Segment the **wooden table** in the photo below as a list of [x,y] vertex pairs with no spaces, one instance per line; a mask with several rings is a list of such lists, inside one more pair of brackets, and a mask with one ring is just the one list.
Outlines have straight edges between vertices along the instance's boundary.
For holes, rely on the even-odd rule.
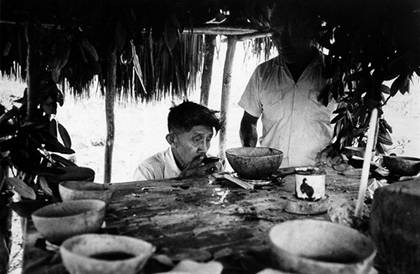
[[[311,218],[328,219],[327,214],[312,216],[290,214],[283,211],[286,203],[286,198],[294,192],[294,175],[284,177],[283,182],[279,182],[253,190],[245,190],[225,182],[214,182],[206,178],[181,180],[145,181],[114,184],[115,191],[106,212],[104,233],[126,235],[143,239],[151,243],[157,247],[157,253],[165,254],[175,260],[187,258],[199,261],[205,261],[224,257],[250,249],[259,250],[267,249],[267,240],[268,231],[274,224],[293,219],[302,218]],[[34,245],[37,239],[43,238],[29,223],[25,237],[23,268],[23,273],[66,273],[61,263],[59,255],[46,251]],[[333,200],[338,194],[350,198],[357,197],[359,179],[346,177],[331,171],[327,176],[327,193]],[[52,267],[53,272],[44,272],[48,267]]]

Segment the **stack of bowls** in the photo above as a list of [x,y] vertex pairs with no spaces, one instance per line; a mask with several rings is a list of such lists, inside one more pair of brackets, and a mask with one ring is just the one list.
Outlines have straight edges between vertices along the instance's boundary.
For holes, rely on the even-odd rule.
[[91,234],[99,230],[104,220],[106,204],[111,200],[112,190],[107,188],[103,185],[84,181],[66,181],[59,184],[59,191],[63,202],[48,205],[35,211],[32,215],[33,223],[41,235],[49,242],[56,245],[60,245],[60,253],[65,267],[72,274],[92,274],[96,273],[107,274],[136,274],[142,268],[155,249],[151,244],[138,239],[128,237],[103,234]]

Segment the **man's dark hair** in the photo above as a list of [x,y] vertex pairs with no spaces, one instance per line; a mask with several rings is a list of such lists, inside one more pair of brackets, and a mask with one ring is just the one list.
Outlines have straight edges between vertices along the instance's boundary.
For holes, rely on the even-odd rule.
[[196,103],[188,101],[184,101],[184,102],[176,106],[170,108],[170,111],[168,117],[168,129],[170,132],[176,129],[185,131],[189,131],[195,126],[201,125],[206,126],[214,128],[217,133],[221,126],[219,119],[216,115],[217,111],[211,110],[206,107]]
[[300,27],[303,34],[308,35],[315,36],[320,29],[319,29],[321,22],[316,13],[312,12],[312,10],[309,5],[305,4],[307,2],[292,0],[287,0],[283,1],[278,1],[275,5],[271,13],[270,18],[270,23],[271,27],[286,27],[290,24],[296,25]]

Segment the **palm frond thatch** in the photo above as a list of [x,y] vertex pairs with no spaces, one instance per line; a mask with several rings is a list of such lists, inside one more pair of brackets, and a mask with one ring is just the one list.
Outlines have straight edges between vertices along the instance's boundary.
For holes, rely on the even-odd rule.
[[[182,35],[185,30],[210,26],[206,22],[220,22],[234,29],[254,29],[264,31],[270,28],[270,17],[274,6],[279,7],[284,16],[293,14],[296,6],[318,18],[320,33],[317,43],[330,51],[328,64],[346,75],[353,73],[363,64],[379,71],[392,71],[386,78],[400,76],[404,85],[396,83],[392,91],[405,91],[406,79],[414,72],[420,73],[419,64],[420,33],[419,18],[420,2],[416,0],[346,0],[342,1],[328,0],[315,1],[311,0],[207,0],[203,1],[183,0],[142,0],[138,1],[130,0],[76,0],[72,1],[58,0],[33,1],[29,0],[2,0],[0,8],[0,69],[2,73],[18,75],[25,78],[26,50],[25,24],[36,25],[42,69],[50,71],[54,79],[60,83],[65,77],[78,95],[90,84],[94,76],[98,75],[102,86],[107,82],[105,70],[110,49],[118,48],[117,87],[123,96],[133,96],[148,100],[160,99],[167,95],[186,94],[188,86],[194,82],[201,68],[203,49],[203,37]],[[254,52],[259,54],[263,48],[267,54],[272,45],[268,39],[256,39],[253,43]],[[138,64],[134,64],[133,52],[137,52]],[[339,89],[334,89],[330,91],[336,94]]]
[[41,63],[40,69],[50,71],[55,82],[62,82],[65,78],[76,95],[82,94],[90,85],[97,74],[102,88],[106,85],[106,65],[110,50],[116,47],[118,56],[117,71],[117,88],[121,97],[133,96],[148,101],[162,98],[168,95],[185,95],[189,88],[193,87],[201,70],[203,55],[203,35],[183,34],[184,30],[205,26],[206,22],[220,16],[220,10],[230,10],[230,15],[227,22],[233,28],[245,27],[250,29],[267,28],[267,12],[257,12],[264,9],[263,1],[239,1],[233,0],[221,2],[216,0],[198,1],[181,0],[177,1],[162,0],[154,1],[147,0],[135,1],[94,0],[90,1],[78,0],[73,1],[55,0],[48,0],[37,3],[27,0],[2,0],[0,4],[0,33],[2,38],[0,42],[0,69],[3,74],[17,75],[25,80],[26,56],[27,52],[25,30],[28,23],[35,26]]

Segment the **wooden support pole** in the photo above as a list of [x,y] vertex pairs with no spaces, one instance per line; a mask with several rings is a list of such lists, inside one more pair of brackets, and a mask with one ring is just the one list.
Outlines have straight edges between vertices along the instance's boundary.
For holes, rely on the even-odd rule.
[[237,37],[237,41],[244,41],[252,39],[263,38],[267,38],[272,36],[272,33],[270,32],[258,32],[249,34],[242,35]]
[[212,73],[214,54],[215,48],[215,44],[216,36],[214,35],[205,35],[205,52],[204,59],[203,72],[201,80],[201,86],[200,103],[203,105],[208,106],[209,95],[211,84]]
[[25,30],[25,36],[27,44],[26,74],[27,86],[27,98],[26,121],[33,121],[36,112],[37,106],[36,102],[39,95],[39,91],[36,86],[39,81],[40,73],[40,57],[37,49],[39,45],[37,35],[35,32],[35,28],[32,23],[27,23]]
[[358,198],[356,204],[355,213],[355,217],[361,217],[365,196],[367,188],[369,174],[372,157],[372,150],[374,149],[373,144],[376,143],[375,138],[375,134],[378,115],[378,111],[375,107],[371,113],[368,132],[367,133],[367,142],[365,152],[363,165],[362,172],[359,189]]
[[378,252],[375,259],[377,265],[382,270],[381,273],[403,274],[412,273],[419,273],[420,265],[420,185],[419,179],[412,179],[411,181],[399,182],[380,188],[375,191],[370,218],[370,234],[376,245]]
[[219,135],[219,156],[222,161],[225,161],[226,137],[227,119],[229,107],[230,91],[231,86],[231,82],[232,66],[235,52],[236,44],[237,40],[235,36],[229,36],[228,41],[227,50],[225,60],[223,74],[223,82],[221,100],[221,127]]
[[187,28],[183,30],[183,33],[190,33],[198,35],[216,35],[237,36],[256,33],[259,31],[257,29],[253,29],[246,27],[237,27],[206,25],[208,26],[197,27],[191,28]]
[[111,182],[112,164],[112,157],[114,141],[114,133],[115,129],[114,124],[114,105],[116,90],[116,78],[117,56],[115,47],[110,53],[108,58],[109,58],[107,66],[107,82],[106,86],[105,107],[106,114],[107,134],[105,149],[105,153],[104,166],[105,164],[104,173],[104,184],[108,186]]
[[5,205],[12,202],[12,198],[5,194],[6,193],[5,188],[6,180],[9,176],[9,167],[5,162],[0,165],[0,273],[8,273],[10,250],[12,242],[12,211],[10,207]]

